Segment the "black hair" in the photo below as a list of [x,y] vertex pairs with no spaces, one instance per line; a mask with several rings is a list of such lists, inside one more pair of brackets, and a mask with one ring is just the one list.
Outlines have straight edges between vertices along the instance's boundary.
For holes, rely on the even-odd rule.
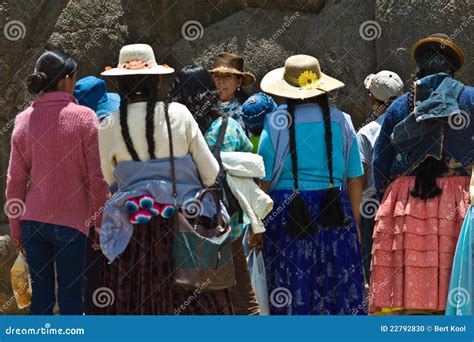
[[72,56],[62,51],[46,51],[37,60],[34,73],[28,75],[26,80],[28,91],[33,94],[38,94],[43,91],[43,92],[56,91],[60,80],[68,76],[72,76],[76,72],[77,64]]
[[[415,102],[416,80],[437,73],[443,72],[453,76],[456,69],[454,60],[444,49],[432,47],[416,56],[416,73],[410,81],[410,89],[408,95],[408,114],[410,115],[414,112]],[[414,187],[410,192],[411,196],[420,198],[423,200],[437,196],[443,191],[437,184],[436,179],[446,171],[446,166],[443,159],[439,160],[431,156],[427,156],[424,161],[419,164],[413,172],[415,179],[415,183]]]
[[219,113],[217,109],[218,95],[211,75],[206,69],[201,66],[195,65],[190,65],[185,67],[176,73],[172,82],[171,87],[170,101],[180,103],[184,105],[189,109],[199,126],[200,130],[204,133],[213,121],[219,117]]
[[[329,103],[329,99],[326,93],[306,100],[300,100],[288,99],[287,103],[289,112],[291,116],[291,122],[294,123],[295,117],[295,108],[297,104],[308,103],[316,103],[321,107],[323,114],[323,118],[325,130],[325,138],[326,152],[328,160],[328,169],[330,177],[330,182],[334,184],[333,175],[333,154],[331,118]],[[295,187],[296,189],[297,175],[297,163],[296,140],[295,124],[291,124],[289,128],[290,142],[290,153],[292,161],[292,170],[295,180]]]
[[[241,105],[242,104],[249,98],[249,97],[248,93],[244,90],[242,86],[240,86],[237,90],[235,94],[235,96]],[[238,75],[237,74],[238,79],[242,79],[242,76]]]
[[294,179],[294,189],[298,191],[298,176],[296,136],[295,127],[295,108],[297,104],[310,103],[318,104],[321,108],[323,115],[323,119],[325,131],[325,142],[329,175],[329,183],[328,190],[325,194],[321,203],[321,211],[318,217],[317,221],[321,226],[326,227],[330,226],[334,227],[347,226],[352,220],[345,214],[339,189],[335,187],[333,173],[333,148],[332,139],[331,112],[327,93],[324,94],[304,100],[297,100],[289,99],[287,102],[291,120],[289,127],[289,134],[290,154],[292,162],[292,171]]
[[422,78],[426,76],[441,72],[447,73],[453,76],[456,69],[454,60],[444,49],[440,49],[432,47],[432,48],[427,49],[421,53],[415,58],[416,62],[416,75],[418,78]]
[[122,136],[127,148],[134,161],[140,161],[139,157],[133,145],[130,134],[128,124],[128,105],[135,97],[142,96],[146,97],[147,101],[146,118],[146,137],[150,159],[156,159],[155,150],[155,141],[153,136],[155,128],[154,123],[154,115],[157,98],[157,86],[159,75],[132,75],[130,76],[120,76],[118,79],[118,86],[121,99],[120,108],[120,123]]

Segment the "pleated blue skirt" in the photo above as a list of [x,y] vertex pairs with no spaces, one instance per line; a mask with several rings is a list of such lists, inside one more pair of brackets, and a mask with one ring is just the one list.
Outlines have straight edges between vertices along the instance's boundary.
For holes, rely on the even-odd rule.
[[[266,229],[264,236],[264,255],[266,266],[268,291],[270,296],[271,314],[278,315],[367,315],[367,301],[365,297],[364,282],[364,273],[360,253],[355,222],[346,227],[335,227],[325,228],[320,226],[319,232],[303,238],[295,238],[287,235],[284,228],[287,222],[287,214],[292,199],[293,191],[285,190],[275,190],[270,195],[275,202],[273,211],[265,218],[264,222]],[[300,191],[300,194],[305,200],[314,221],[319,214],[325,191]],[[346,215],[353,217],[351,206],[346,193],[342,193],[343,204]]]

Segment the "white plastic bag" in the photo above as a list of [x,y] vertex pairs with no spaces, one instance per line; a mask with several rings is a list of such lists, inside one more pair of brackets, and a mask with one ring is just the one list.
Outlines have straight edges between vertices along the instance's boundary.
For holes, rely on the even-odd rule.
[[261,315],[270,315],[270,311],[269,298],[266,279],[266,274],[264,261],[262,252],[252,249],[248,256],[248,264],[252,286],[255,292],[257,301],[259,305],[261,311]]
[[23,309],[31,304],[31,298],[32,294],[30,276],[28,267],[24,253],[20,252],[16,260],[11,269],[11,281],[12,287],[17,304],[19,309]]

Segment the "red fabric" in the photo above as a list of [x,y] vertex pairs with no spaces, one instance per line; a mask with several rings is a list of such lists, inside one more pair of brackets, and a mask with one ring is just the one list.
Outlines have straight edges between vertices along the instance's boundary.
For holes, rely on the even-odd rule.
[[424,201],[409,195],[410,190],[414,187],[414,177],[400,177],[389,186],[377,213],[373,239],[371,273],[370,305],[369,312],[376,312],[383,308],[395,308],[433,310],[445,310],[453,259],[458,238],[463,221],[469,206],[469,177],[456,176],[437,179],[442,192],[439,196]]
[[[102,209],[108,193],[108,188],[101,173],[98,143],[98,121],[94,112],[90,109],[79,105],[71,94],[63,92],[51,92],[43,95],[33,102],[31,106],[17,116],[12,136],[12,142],[6,193],[12,239],[21,237],[21,220],[30,220],[61,225],[77,229],[87,235],[89,225],[100,225]],[[15,209],[15,203],[19,204]]]

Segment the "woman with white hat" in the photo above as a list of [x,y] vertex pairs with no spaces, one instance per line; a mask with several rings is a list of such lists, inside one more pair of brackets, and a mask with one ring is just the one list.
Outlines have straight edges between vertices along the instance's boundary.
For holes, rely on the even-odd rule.
[[[218,164],[208,147],[196,121],[185,106],[177,103],[164,103],[157,100],[157,91],[160,84],[160,75],[175,72],[170,66],[157,64],[151,46],[143,44],[135,44],[121,47],[118,67],[107,70],[101,75],[116,77],[121,100],[120,109],[108,116],[101,122],[100,139],[100,153],[102,169],[105,179],[111,186],[113,194],[105,210],[100,237],[101,247],[105,255],[112,263],[106,271],[103,284],[113,290],[114,302],[102,311],[107,314],[232,314],[228,290],[203,291],[200,286],[198,294],[173,286],[172,242],[174,237],[171,228],[171,203],[181,206],[203,188],[213,185],[219,170]],[[176,192],[173,186],[171,166],[176,171]],[[171,150],[174,156],[174,168],[170,162]],[[128,198],[128,194],[136,194],[139,198]],[[124,206],[132,215],[124,215]],[[127,201],[120,200],[127,193]],[[187,300],[194,295],[194,301]]]
[[321,72],[318,59],[305,55],[296,55],[287,59],[284,67],[269,72],[261,81],[261,89],[265,92],[287,99],[287,105],[281,106],[274,112],[268,115],[257,152],[264,157],[266,174],[264,186],[269,189],[275,210],[267,216],[264,240],[264,252],[272,314],[302,315],[313,314],[364,315],[367,311],[364,299],[364,278],[359,249],[358,228],[359,208],[362,190],[360,177],[363,173],[356,135],[350,117],[335,107],[329,105],[327,93],[342,87],[343,83]]

